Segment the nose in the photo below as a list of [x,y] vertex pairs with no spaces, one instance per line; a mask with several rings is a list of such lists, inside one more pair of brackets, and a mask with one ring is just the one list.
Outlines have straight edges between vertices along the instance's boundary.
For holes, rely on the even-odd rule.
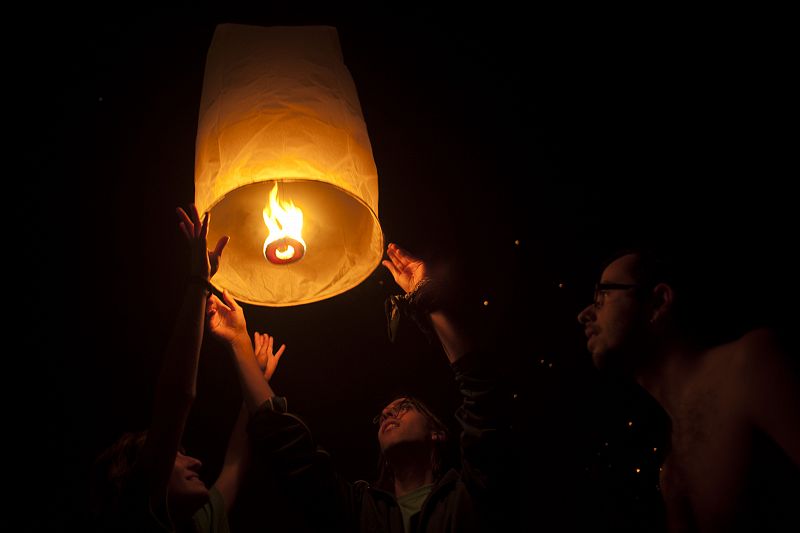
[[584,325],[592,320],[594,313],[594,304],[589,304],[577,315],[577,319],[580,324]]
[[199,471],[202,466],[202,462],[198,459],[191,456],[186,456],[187,464],[187,468],[194,471]]

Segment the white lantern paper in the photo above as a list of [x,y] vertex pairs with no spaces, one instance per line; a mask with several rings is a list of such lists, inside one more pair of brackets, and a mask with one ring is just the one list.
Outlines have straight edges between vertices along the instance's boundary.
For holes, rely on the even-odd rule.
[[[211,211],[210,246],[222,235],[232,236],[213,284],[227,289],[236,300],[258,305],[285,306],[309,303],[335,296],[359,284],[379,265],[383,252],[383,237],[378,218],[378,176],[355,85],[343,60],[335,27],[266,27],[224,24],[217,27],[208,52],[200,108],[196,146],[195,201],[200,212]],[[277,183],[277,201],[284,205],[289,202],[302,211],[302,239],[307,246],[299,260],[278,265],[267,259],[265,240],[269,232],[262,214]]]

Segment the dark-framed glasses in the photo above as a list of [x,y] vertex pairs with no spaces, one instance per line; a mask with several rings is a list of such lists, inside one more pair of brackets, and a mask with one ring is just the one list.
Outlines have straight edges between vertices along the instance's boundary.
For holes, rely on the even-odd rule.
[[609,291],[616,290],[638,289],[642,286],[639,284],[607,283],[597,283],[595,286],[593,302],[595,309],[599,309],[604,305],[605,296]]
[[398,418],[410,409],[414,407],[414,402],[409,399],[405,399],[389,409],[385,409],[379,414],[374,417],[372,421],[375,424],[381,425],[388,418]]

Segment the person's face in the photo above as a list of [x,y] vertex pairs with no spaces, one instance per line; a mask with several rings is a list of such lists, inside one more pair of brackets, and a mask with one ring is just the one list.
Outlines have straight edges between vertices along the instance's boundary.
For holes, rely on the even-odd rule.
[[184,509],[198,510],[208,499],[208,489],[199,476],[199,471],[202,464],[199,460],[178,451],[168,485],[169,500],[173,506]]
[[382,452],[399,443],[432,441],[435,433],[431,431],[427,418],[409,401],[405,398],[401,398],[392,402],[383,409],[379,420],[378,439]]
[[587,340],[587,347],[597,368],[620,367],[628,370],[635,361],[631,358],[641,347],[640,341],[645,330],[647,319],[643,305],[636,293],[637,282],[633,275],[637,257],[632,253],[614,260],[603,272],[594,302],[582,310],[577,317],[579,322],[583,325]]

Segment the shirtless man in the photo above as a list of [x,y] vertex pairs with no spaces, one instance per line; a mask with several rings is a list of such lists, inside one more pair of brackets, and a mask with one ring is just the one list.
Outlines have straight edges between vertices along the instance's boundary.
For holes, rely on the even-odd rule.
[[[668,530],[711,532],[789,530],[800,531],[797,506],[799,499],[790,505],[775,505],[797,495],[800,469],[800,384],[795,360],[789,357],[774,332],[764,328],[752,330],[733,341],[709,345],[700,343],[683,319],[687,302],[681,281],[667,264],[641,251],[619,256],[606,267],[595,290],[594,302],[581,311],[577,320],[584,326],[594,366],[621,372],[633,378],[658,401],[671,419],[671,450],[661,470],[661,491],[666,505]],[[776,486],[779,478],[794,480],[793,486],[786,488]],[[781,497],[765,499],[764,494],[770,491]]]

